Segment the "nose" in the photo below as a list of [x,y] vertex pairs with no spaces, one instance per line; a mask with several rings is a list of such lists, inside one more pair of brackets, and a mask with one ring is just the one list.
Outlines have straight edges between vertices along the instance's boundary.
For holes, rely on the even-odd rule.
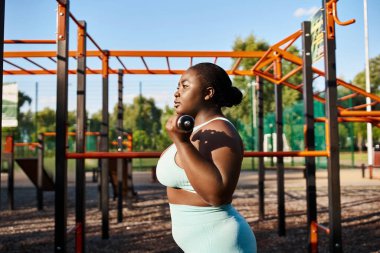
[[174,97],[179,97],[180,93],[179,95],[179,90],[176,90],[174,94]]

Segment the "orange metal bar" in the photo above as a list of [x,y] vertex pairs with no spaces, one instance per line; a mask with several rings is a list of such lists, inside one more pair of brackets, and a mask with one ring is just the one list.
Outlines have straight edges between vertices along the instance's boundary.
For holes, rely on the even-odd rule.
[[230,58],[259,58],[263,56],[265,52],[257,51],[119,51],[115,50],[110,52],[110,57],[118,56],[129,57],[214,57],[225,58],[223,57]]
[[280,46],[285,44],[291,42],[291,44],[302,35],[302,30],[299,30],[297,31],[284,39],[273,45],[272,48],[279,48]]
[[345,110],[338,112],[338,115],[343,116],[374,116],[380,116],[380,111],[350,111]]
[[241,62],[242,58],[238,58],[235,62],[232,68],[231,67],[231,72],[234,73],[239,66],[240,62]]
[[[380,121],[380,119],[374,119],[366,117],[339,117],[338,120],[340,122],[362,122],[379,123]],[[320,118],[315,118],[315,122],[325,122],[326,120],[326,118],[322,117],[318,117]]]
[[330,145],[329,130],[329,122],[327,118],[326,117],[325,124],[325,140],[326,150],[330,150]]
[[318,225],[315,221],[311,221],[310,228],[310,242],[309,240],[310,245],[311,253],[317,253],[318,251]]
[[162,152],[86,152],[84,153],[67,153],[66,156],[69,159],[89,159],[108,158],[158,158],[160,157]]
[[332,2],[331,0],[332,8],[332,13],[334,21],[339,25],[344,26],[352,24],[356,22],[356,20],[355,19],[351,19],[346,21],[340,21],[338,17],[337,10],[337,0],[333,0]]
[[[100,132],[85,132],[85,135],[88,136],[100,136]],[[44,132],[46,133],[41,133],[45,136],[56,136],[56,133],[54,132]],[[68,132],[67,135],[70,136],[74,136],[77,134],[74,132]]]
[[[121,143],[126,146],[129,145],[130,145],[131,142],[127,140],[125,140]],[[120,144],[116,141],[112,141],[111,144],[115,146],[119,145]]]
[[343,81],[344,80],[337,79],[337,84],[338,84],[348,89],[358,93],[366,97],[368,97],[375,101],[380,102],[380,97],[375,95],[376,94],[368,93],[364,90],[358,87],[351,84],[349,84]]
[[373,106],[379,103],[375,101],[369,104],[364,104],[348,108],[345,109],[347,110],[356,110],[366,108],[368,106]]
[[102,58],[102,74],[103,78],[106,78],[109,74],[110,73],[109,70],[109,56],[108,52],[105,52],[105,53]]
[[[66,156],[69,159],[82,159],[89,158],[87,159],[106,158],[156,158],[160,157],[162,152],[87,152],[85,153],[67,153]],[[244,153],[244,157],[264,157],[275,156],[279,157],[290,156],[297,156],[301,157],[306,156],[327,156],[327,151],[296,151],[274,152],[258,152],[248,151]]]
[[4,40],[4,44],[56,44],[56,40],[30,40],[32,39],[20,40],[11,39],[9,40]]
[[244,157],[328,157],[328,153],[325,149],[324,151],[285,151],[279,152],[281,151],[273,152],[267,152],[249,151],[245,151],[244,153]]
[[[302,70],[302,66],[298,66],[298,67],[294,69],[284,76],[278,81],[279,84],[286,80],[301,70]],[[299,90],[297,89],[299,88],[295,87],[296,90]]]
[[[261,69],[263,65],[265,66],[266,64],[265,65],[263,63],[265,58],[268,57],[268,56],[272,51],[271,47],[270,49],[265,52],[263,56],[261,56],[259,60],[256,63],[251,69],[251,71],[253,71]],[[270,62],[273,62],[272,58]]]
[[[231,58],[261,58],[264,54],[264,52],[256,51],[118,51],[109,51],[109,56],[112,57],[177,57],[208,57]],[[56,57],[56,51],[8,51],[4,53],[4,58],[41,57]],[[104,54],[96,50],[87,50],[87,57],[100,57]],[[76,56],[76,51],[69,51],[69,57],[72,57]]]
[[32,142],[34,143],[14,143],[14,146],[17,147],[23,147],[27,146],[38,147],[40,146],[40,143],[36,142]]
[[[126,74],[158,74],[163,75],[167,74],[170,75],[174,74],[181,75],[185,70],[186,69],[174,70],[170,70],[164,69],[154,70],[150,69],[149,71],[145,69],[129,69],[125,70],[124,68],[123,73]],[[56,74],[56,69],[50,70],[4,70],[3,73],[5,75],[23,75],[32,74],[39,75]],[[229,70],[225,71],[230,75],[235,75],[254,76],[255,73],[253,73],[249,71],[243,71],[238,70],[233,73]],[[93,70],[86,69],[86,74],[102,74],[102,70],[99,69]],[[118,73],[118,69],[109,69],[109,74],[116,74]],[[69,70],[69,74],[76,74],[78,70],[74,69],[73,70]]]
[[357,93],[353,93],[339,98],[337,99],[340,101],[344,101],[357,96],[359,94]]

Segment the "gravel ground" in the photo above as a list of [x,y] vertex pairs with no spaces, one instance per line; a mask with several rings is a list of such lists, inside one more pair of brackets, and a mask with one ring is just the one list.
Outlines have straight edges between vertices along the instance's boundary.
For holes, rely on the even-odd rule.
[[[87,252],[174,252],[182,252],[176,245],[172,238],[169,211],[165,194],[165,188],[158,184],[150,182],[151,177],[149,172],[134,172],[134,182],[137,195],[130,209],[124,208],[124,218],[122,223],[117,223],[116,201],[110,199],[110,239],[101,239],[101,214],[98,208],[98,200],[97,185],[91,181],[91,174],[88,175],[86,190],[86,220],[87,224],[86,243]],[[276,175],[274,171],[268,171],[266,175],[265,190],[265,220],[258,221],[258,206],[257,173],[253,172],[243,172],[234,199],[233,204],[248,221],[255,233],[258,245],[258,252],[307,252],[306,208],[305,181],[301,171],[286,171],[285,178],[286,236],[277,236],[277,206]],[[1,174],[0,241],[0,252],[54,252],[54,192],[44,192],[45,206],[43,211],[36,211],[36,194],[33,186],[22,172],[17,172],[15,182],[15,210],[11,211],[7,208],[6,174]],[[380,252],[380,179],[371,180],[362,178],[360,170],[343,169],[341,173],[342,238],[344,252]],[[328,207],[327,176],[326,171],[317,171],[317,188],[318,222],[328,226]],[[74,204],[75,191],[71,177],[68,189],[68,229],[74,224],[75,216]],[[319,252],[328,252],[329,238],[324,232],[319,232]],[[74,234],[68,235],[67,252],[74,252]]]

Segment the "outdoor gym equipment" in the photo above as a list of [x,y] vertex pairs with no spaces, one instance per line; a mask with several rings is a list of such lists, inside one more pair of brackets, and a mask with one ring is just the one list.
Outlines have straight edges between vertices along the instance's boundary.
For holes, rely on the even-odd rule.
[[[57,74],[57,107],[56,177],[60,181],[56,182],[55,223],[55,252],[66,252],[66,228],[67,212],[66,208],[67,174],[66,158],[74,158],[81,162],[85,158],[117,158],[158,157],[160,152],[124,152],[112,153],[108,152],[108,74],[118,74],[120,78],[124,74],[182,74],[185,70],[173,68],[170,64],[170,59],[176,57],[189,58],[191,66],[195,57],[213,57],[215,64],[219,58],[234,58],[234,65],[226,71],[231,75],[257,76],[275,84],[277,152],[261,154],[262,146],[258,152],[245,153],[253,157],[277,155],[279,218],[279,235],[285,235],[284,183],[283,164],[282,156],[305,156],[307,181],[307,204],[309,235],[309,252],[317,251],[317,240],[315,228],[316,217],[315,164],[313,160],[316,156],[324,156],[328,158],[329,234],[330,252],[342,252],[340,207],[339,148],[339,139],[337,123],[341,121],[360,122],[369,122],[378,127],[380,126],[379,119],[380,112],[365,113],[359,110],[363,105],[352,108],[345,108],[337,103],[337,84],[352,92],[352,96],[360,95],[371,99],[375,105],[380,102],[380,97],[336,78],[335,45],[335,23],[345,25],[351,22],[341,22],[337,17],[337,0],[323,0],[324,24],[325,72],[311,67],[310,49],[307,45],[310,41],[310,22],[303,22],[303,29],[273,45],[265,52],[205,52],[195,51],[191,52],[177,51],[108,51],[103,49],[87,34],[85,22],[76,20],[69,10],[69,0],[59,0],[58,5],[58,18],[57,51],[25,52],[4,52],[5,58],[19,58],[46,57],[57,62],[57,69],[43,68],[28,70],[13,64],[17,69],[3,70],[3,74]],[[102,74],[103,90],[103,116],[101,152],[87,152],[80,150],[75,153],[66,153],[65,142],[66,138],[68,74],[77,74],[80,93],[78,93],[78,116],[78,143],[83,142],[84,122],[84,113],[83,106],[85,74]],[[304,93],[305,109],[305,150],[284,153],[282,139],[282,89],[283,85]],[[315,151],[313,132],[314,116],[312,106],[313,99],[325,103],[326,117],[321,119],[326,124],[326,150]],[[78,50],[68,51],[68,26],[70,18],[78,25]],[[264,163],[259,159],[259,217],[264,218]],[[322,96],[312,92],[312,79],[325,76],[326,94]],[[304,50],[302,59],[286,50],[302,35]],[[146,68],[140,69],[127,68],[121,58],[134,57],[141,59]],[[108,238],[108,217],[107,200],[103,197],[102,224],[103,238]],[[166,60],[166,68],[162,69],[150,68],[145,60],[149,57],[160,57]],[[85,63],[86,57],[97,57],[101,59],[102,69],[90,69]],[[240,65],[243,59],[259,59],[251,69],[241,70]],[[303,84],[292,83],[290,78],[301,71],[303,75]],[[78,69],[69,69],[69,57],[78,59]],[[90,39],[98,50],[86,51],[86,38]],[[115,58],[123,68],[119,70],[109,65],[110,58]],[[102,159],[102,174],[108,175],[108,159]],[[290,70],[283,69],[283,61],[289,62],[294,68]],[[102,176],[103,185],[107,185],[107,176]],[[77,248],[77,252],[83,252],[83,243]],[[259,126],[259,146],[262,139]],[[105,196],[108,194],[106,187],[103,187]],[[78,173],[82,173],[82,169],[77,169]],[[264,112],[259,107],[259,114]],[[83,214],[83,209],[77,213]],[[79,228],[85,225],[79,223]],[[4,59],[6,63],[11,61]],[[256,83],[262,84],[260,80]],[[262,97],[262,87],[260,93]]]

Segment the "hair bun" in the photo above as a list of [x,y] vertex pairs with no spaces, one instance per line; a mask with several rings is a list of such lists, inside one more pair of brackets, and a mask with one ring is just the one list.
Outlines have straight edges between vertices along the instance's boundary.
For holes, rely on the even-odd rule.
[[232,86],[231,86],[229,90],[230,90],[229,92],[230,96],[228,98],[228,102],[227,100],[225,106],[230,107],[240,104],[242,100],[243,96],[242,92],[236,87]]

